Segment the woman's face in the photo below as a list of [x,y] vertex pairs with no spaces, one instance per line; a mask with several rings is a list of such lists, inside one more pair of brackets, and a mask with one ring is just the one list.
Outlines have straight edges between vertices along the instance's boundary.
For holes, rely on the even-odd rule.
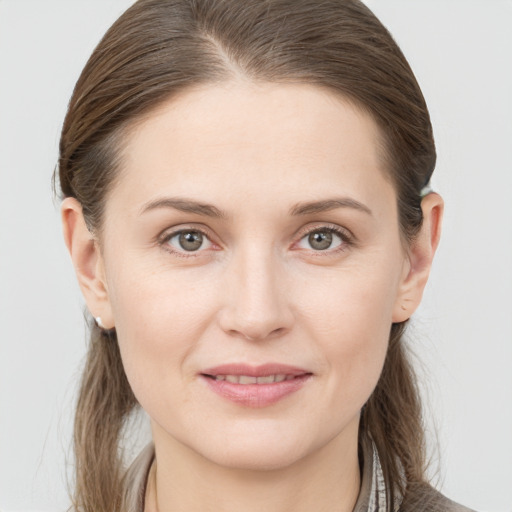
[[177,446],[226,467],[281,468],[330,446],[355,446],[361,408],[376,385],[385,357],[391,323],[404,320],[402,288],[410,267],[400,236],[395,192],[384,171],[379,149],[379,131],[370,117],[332,93],[309,85],[236,84],[203,87],[185,93],[164,105],[129,134],[118,180],[107,199],[100,265],[109,298],[101,312],[105,324],[115,325],[126,372],[137,399],[150,416],[156,443]]

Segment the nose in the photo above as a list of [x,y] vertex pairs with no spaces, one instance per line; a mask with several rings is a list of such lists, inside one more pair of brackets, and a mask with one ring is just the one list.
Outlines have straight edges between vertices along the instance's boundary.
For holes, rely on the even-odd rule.
[[219,313],[219,323],[221,328],[230,335],[253,341],[281,336],[290,331],[293,324],[294,318],[290,303],[290,298],[287,287],[285,273],[277,258],[268,251],[264,255],[262,251],[246,250],[235,256],[227,273],[225,286],[223,292],[223,305]]

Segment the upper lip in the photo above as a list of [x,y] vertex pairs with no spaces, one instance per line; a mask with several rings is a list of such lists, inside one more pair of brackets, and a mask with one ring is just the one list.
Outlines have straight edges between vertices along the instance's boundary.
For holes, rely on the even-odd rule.
[[311,374],[311,372],[299,367],[276,363],[270,363],[259,365],[252,365],[244,363],[231,363],[221,365],[206,369],[200,372],[201,374],[210,376],[227,375],[239,375],[257,377],[263,377],[273,375],[291,375],[295,376],[307,374]]

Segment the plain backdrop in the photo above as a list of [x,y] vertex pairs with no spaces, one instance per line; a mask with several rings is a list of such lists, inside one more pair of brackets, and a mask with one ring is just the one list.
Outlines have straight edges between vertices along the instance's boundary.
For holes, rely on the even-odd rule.
[[[447,201],[443,238],[423,304],[416,317],[409,336],[418,357],[426,403],[426,411],[435,482],[446,495],[479,511],[512,512],[512,30],[512,2],[508,0],[371,0],[367,2],[394,35],[414,69],[431,110],[439,156],[434,185]],[[75,386],[85,348],[82,302],[61,236],[58,208],[52,201],[50,178],[56,162],[59,133],[72,88],[89,54],[109,26],[132,0],[0,0],[0,508],[7,510],[63,510],[67,507],[66,475],[71,468],[70,433]]]

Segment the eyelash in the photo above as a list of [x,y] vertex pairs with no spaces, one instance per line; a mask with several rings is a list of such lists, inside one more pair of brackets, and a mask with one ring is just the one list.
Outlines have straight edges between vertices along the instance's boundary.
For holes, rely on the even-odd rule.
[[[311,234],[317,232],[326,232],[338,236],[341,241],[340,245],[333,249],[319,250],[311,249],[311,253],[317,256],[327,256],[337,254],[346,250],[352,246],[355,242],[353,235],[347,230],[331,224],[310,227],[301,233],[299,238],[299,242]],[[197,257],[201,250],[197,251],[180,251],[173,248],[169,243],[171,239],[183,233],[192,232],[198,232],[208,240],[211,244],[215,244],[211,240],[212,236],[205,229],[197,227],[191,227],[165,233],[158,237],[158,245],[164,248],[165,250],[178,257],[185,258]]]

